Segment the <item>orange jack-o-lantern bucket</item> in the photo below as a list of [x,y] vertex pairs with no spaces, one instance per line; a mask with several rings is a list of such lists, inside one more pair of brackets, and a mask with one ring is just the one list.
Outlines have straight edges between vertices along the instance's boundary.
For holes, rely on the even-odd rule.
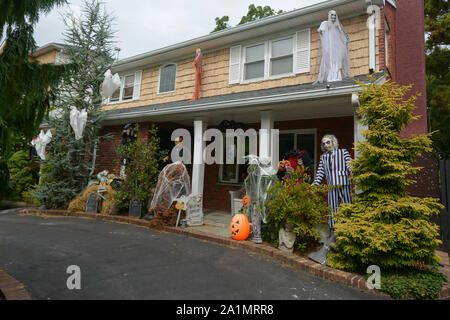
[[278,169],[281,171],[285,171],[286,169],[286,167],[290,166],[290,162],[287,160],[282,160],[280,161],[279,161],[278,165]]
[[251,199],[250,198],[248,195],[246,195],[242,198],[242,202],[243,206],[247,206],[250,202]]
[[236,240],[246,240],[248,237],[250,233],[250,225],[248,219],[245,214],[236,214],[232,219],[230,225],[230,230],[232,238]]

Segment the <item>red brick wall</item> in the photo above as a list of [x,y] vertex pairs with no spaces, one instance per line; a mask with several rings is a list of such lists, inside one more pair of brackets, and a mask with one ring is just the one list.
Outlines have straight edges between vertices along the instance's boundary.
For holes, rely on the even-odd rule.
[[[380,66],[380,70],[383,70],[389,73],[393,80],[396,81],[396,22],[395,17],[396,13],[396,9],[391,5],[387,2],[385,7],[381,10],[381,26],[379,42]],[[385,24],[388,24],[389,28],[388,51],[389,59],[388,67],[386,67],[385,46]]]
[[402,137],[407,137],[413,134],[418,134],[427,133],[426,98],[425,65],[425,47],[424,24],[424,0],[398,0],[396,14],[396,69],[397,82],[402,85],[414,84],[411,93],[419,92],[421,95],[416,102],[416,108],[413,112],[414,115],[418,115],[422,118],[414,121],[403,130],[401,134]]
[[120,145],[121,141],[121,133],[123,128],[123,124],[118,126],[113,126],[103,127],[100,132],[100,135],[112,134],[112,138],[108,140],[103,140],[100,144],[100,146],[97,152],[96,167],[95,173],[99,172],[103,170],[108,170],[118,176],[120,171],[120,166],[116,162],[119,158],[116,152],[116,148]]

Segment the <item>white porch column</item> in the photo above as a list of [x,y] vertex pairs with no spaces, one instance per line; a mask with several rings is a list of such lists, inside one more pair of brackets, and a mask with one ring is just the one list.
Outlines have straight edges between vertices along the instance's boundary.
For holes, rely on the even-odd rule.
[[262,111],[261,114],[261,127],[259,135],[260,138],[259,143],[259,157],[270,157],[271,155],[270,148],[271,150],[271,144],[270,133],[272,128],[273,130],[273,125],[272,112],[270,111]]
[[369,15],[368,19],[369,29],[369,69],[373,70],[373,72],[376,72],[376,17],[376,12],[371,10],[375,9],[374,8],[374,6],[369,6],[367,9]]
[[[362,135],[362,131],[367,130],[369,126],[361,124],[361,118],[358,116],[357,111],[360,105],[358,95],[356,94],[352,94],[352,99],[351,97],[354,114],[354,143],[356,148],[356,142],[364,141],[365,139]],[[358,153],[355,148],[355,160],[358,156]]]
[[194,226],[203,225],[203,197],[204,175],[204,160],[203,155],[206,144],[203,139],[203,134],[207,127],[206,122],[202,119],[196,119],[194,122],[194,143],[192,177],[192,187],[191,194],[188,199],[186,207],[186,222],[188,226]]
[[203,195],[204,175],[204,163],[203,154],[206,144],[203,140],[203,135],[205,131],[207,126],[206,122],[202,119],[194,120],[194,146],[193,157],[192,180],[192,194],[197,195]]

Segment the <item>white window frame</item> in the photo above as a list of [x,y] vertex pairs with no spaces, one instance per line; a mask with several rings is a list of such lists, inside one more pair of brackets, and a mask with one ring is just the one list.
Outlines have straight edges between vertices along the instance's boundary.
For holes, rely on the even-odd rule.
[[[281,134],[294,134],[294,144],[293,148],[298,148],[297,143],[298,143],[297,138],[297,134],[314,134],[314,157],[313,161],[314,169],[315,171],[317,168],[318,151],[317,142],[317,128],[308,128],[306,129],[283,130],[278,131]],[[218,183],[223,184],[241,184],[239,181],[239,164],[236,165],[235,179],[226,181],[223,180],[223,176],[224,164],[219,164],[219,179]],[[225,147],[225,142],[224,145]]]
[[[296,39],[297,33],[295,32],[289,35],[268,40],[264,41],[257,42],[246,45],[242,45],[241,52],[241,62],[240,66],[241,70],[240,84],[244,84],[261,81],[277,79],[294,76],[304,72],[296,72],[296,54],[297,56],[296,47]],[[292,72],[288,73],[281,74],[275,75],[271,75],[272,45],[272,43],[280,40],[284,40],[287,39],[292,39]],[[246,48],[264,44],[264,77],[255,78],[251,79],[245,79],[246,52]]]
[[[226,165],[226,163],[223,163],[219,164],[219,179],[218,183],[227,184],[240,184],[239,181],[239,165],[240,164],[236,163],[235,175],[235,179],[226,181],[223,181],[223,177],[224,165]],[[226,149],[226,140],[224,136],[224,141],[223,145],[224,149],[224,157],[225,159]],[[235,139],[233,139],[235,148],[235,152],[237,152],[237,140]],[[247,139],[244,139],[244,144],[246,140]],[[237,163],[237,158],[236,161]]]
[[[107,99],[105,104],[113,104],[124,103],[134,101],[140,99],[138,98],[134,98],[135,94],[134,89],[135,91],[136,86],[137,74],[139,72],[143,72],[140,70],[136,70],[132,72],[128,72],[120,75],[119,74],[121,82],[119,95],[119,99],[115,101],[111,101],[111,97]],[[123,92],[125,81],[125,77],[130,76],[132,75],[134,76],[133,91],[132,98],[130,99],[123,100]],[[141,77],[141,85],[142,83],[142,75]],[[141,87],[141,86],[142,85],[138,86]]]
[[[132,74],[124,75],[121,80],[121,89],[120,93],[119,100],[125,101],[129,101],[133,99],[135,83],[136,83],[136,74],[134,73]],[[135,77],[134,78],[133,83],[131,86],[133,89],[131,96],[131,98],[126,99],[125,100],[123,96],[125,87],[125,78],[131,76]]]
[[316,159],[318,158],[317,147],[317,128],[307,128],[309,129],[304,129],[284,130],[280,130],[279,132],[280,136],[282,134],[294,134],[294,148],[298,148],[297,143],[297,134],[314,134],[314,142],[315,140],[314,147],[314,159],[312,159],[314,164],[314,170],[318,169],[317,168],[317,163]]
[[[245,83],[259,81],[263,80],[267,78],[267,41],[263,42],[255,43],[250,45],[244,46],[242,49],[242,59],[241,66],[242,70],[241,75],[242,77],[240,82]],[[246,65],[246,49],[251,47],[258,46],[260,45],[264,45],[264,64],[263,62],[264,68],[263,77],[249,79],[245,79],[245,75],[246,71],[245,67]]]
[[[295,57],[295,46],[294,35],[284,37],[268,41],[268,62],[267,60],[268,68],[268,79],[273,79],[295,75],[294,69],[295,69],[294,61]],[[271,63],[273,58],[272,55],[272,50],[273,42],[279,41],[281,40],[285,40],[287,39],[291,39],[292,45],[291,58],[292,56],[292,71],[287,73],[279,74],[275,75],[271,75]],[[281,58],[289,56],[290,55],[288,55],[281,57],[277,57],[278,59]]]
[[[167,63],[161,66],[159,69],[158,83],[157,90],[157,94],[165,94],[172,93],[176,91],[176,82],[178,67],[176,63],[170,62],[172,63]],[[170,65],[175,65],[175,77],[174,90],[170,91],[160,92],[160,88],[162,69],[167,66],[169,66]]]

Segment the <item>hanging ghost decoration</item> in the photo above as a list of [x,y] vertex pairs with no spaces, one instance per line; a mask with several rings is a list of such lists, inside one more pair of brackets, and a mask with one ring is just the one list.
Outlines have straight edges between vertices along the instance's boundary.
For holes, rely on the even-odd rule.
[[39,157],[43,160],[45,160],[45,154],[46,156],[45,149],[47,144],[50,143],[52,136],[51,132],[49,129],[45,134],[43,130],[41,130],[40,133],[34,142],[34,146]]
[[75,135],[75,139],[78,140],[82,138],[83,131],[86,125],[87,119],[87,113],[85,109],[82,109],[81,112],[75,107],[71,106],[70,117],[70,124],[72,127],[74,131]]
[[102,85],[101,96],[105,99],[109,98],[120,86],[121,85],[121,81],[119,76],[117,73],[113,75],[109,69],[105,72],[104,77],[105,75]]

